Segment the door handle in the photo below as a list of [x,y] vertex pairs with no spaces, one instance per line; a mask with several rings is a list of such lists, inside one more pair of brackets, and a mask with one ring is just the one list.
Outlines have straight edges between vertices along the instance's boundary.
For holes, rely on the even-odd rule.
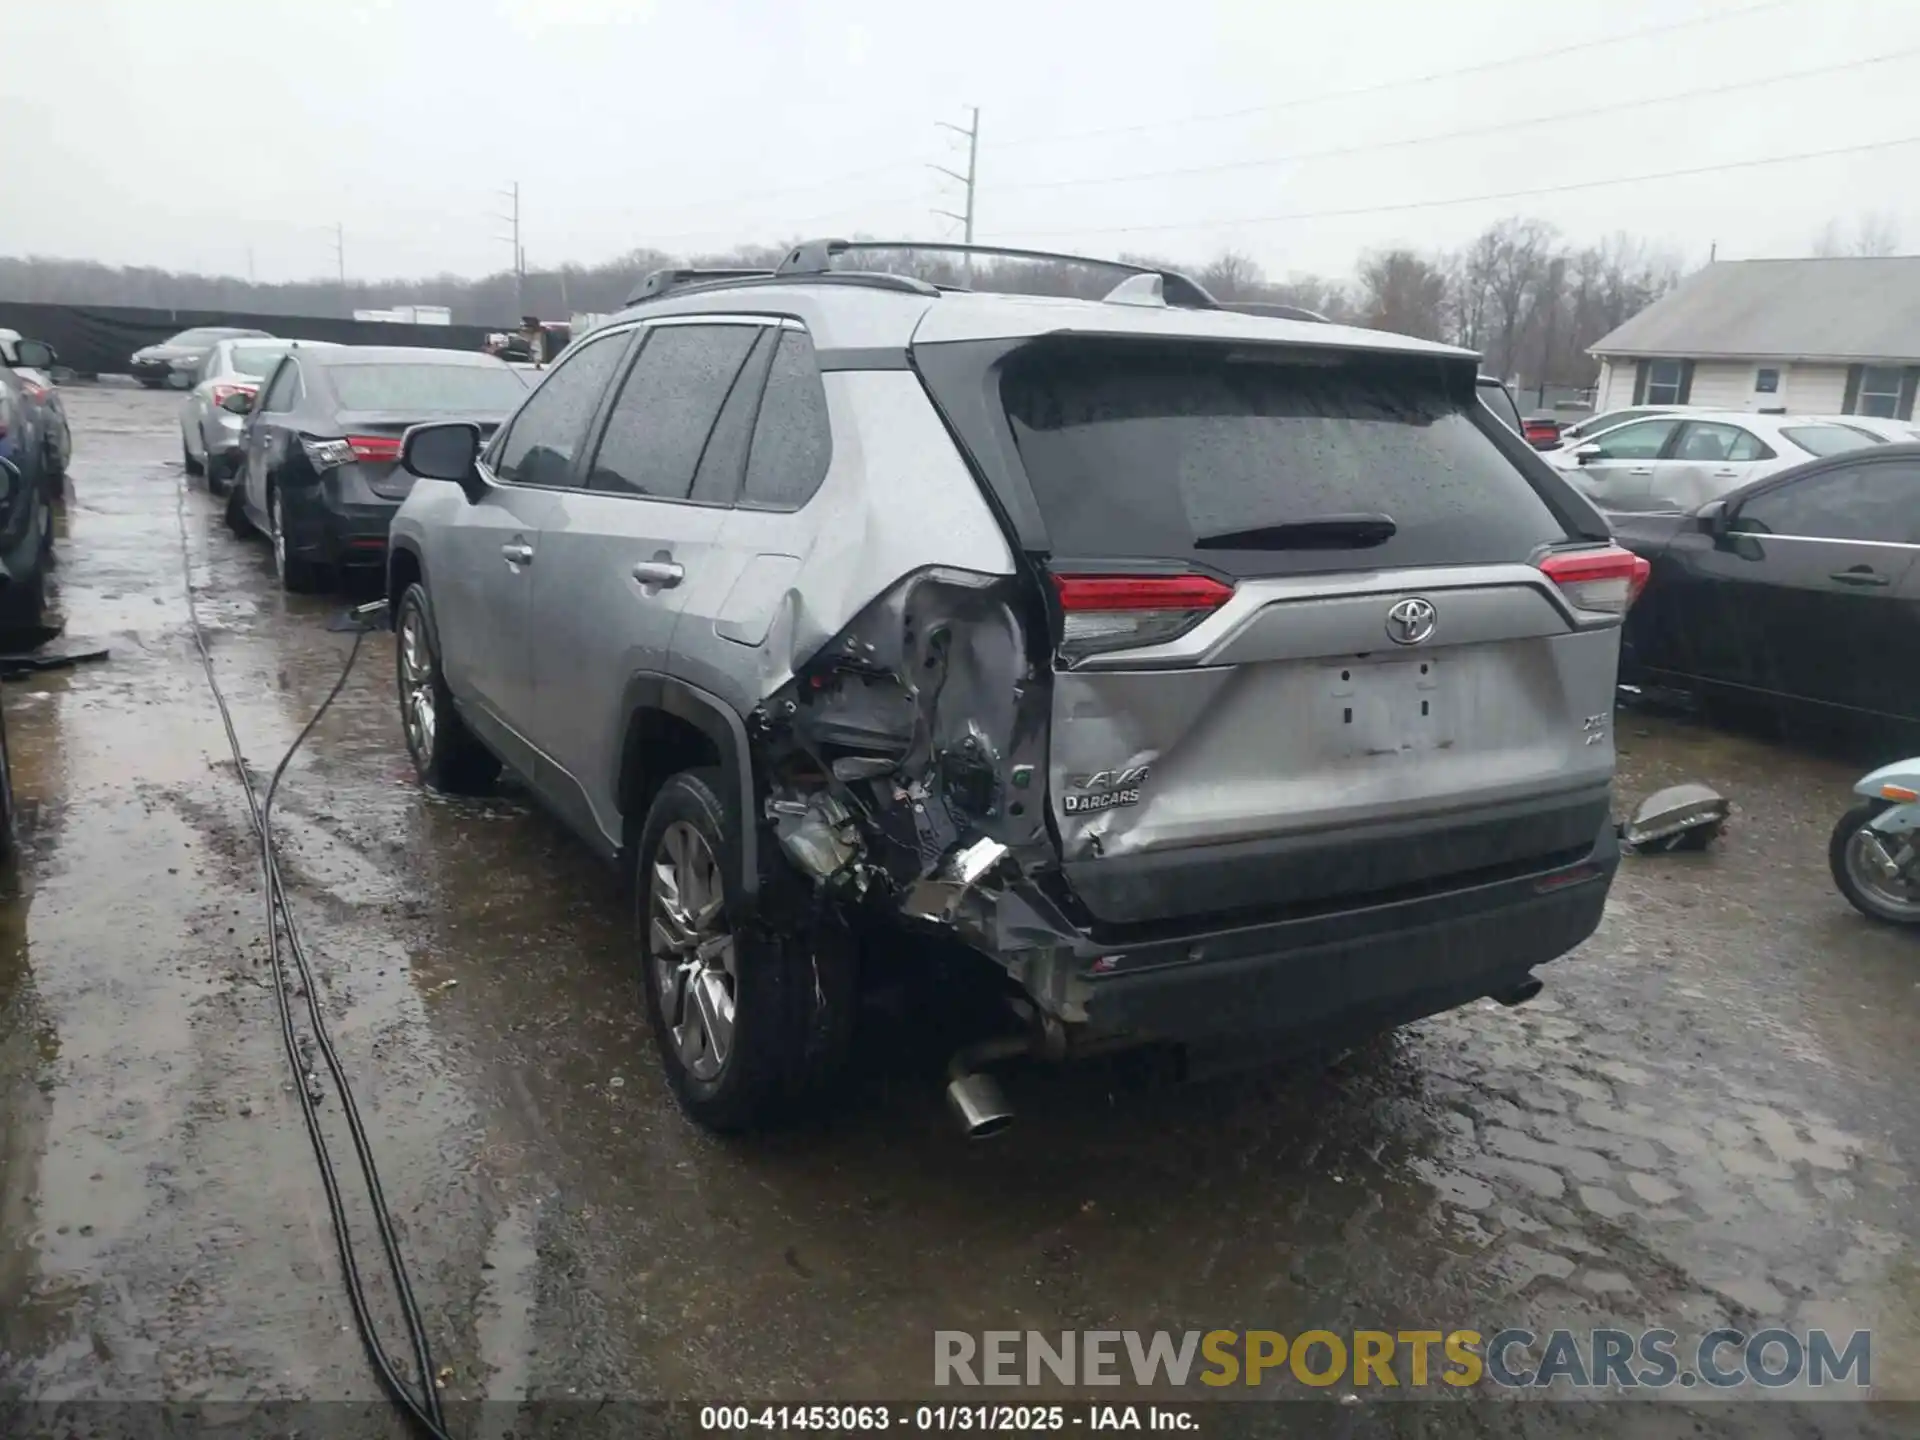
[[1838,584],[1860,587],[1886,587],[1890,582],[1889,577],[1878,574],[1864,567],[1832,573],[1829,578]]
[[1627,473],[1632,476],[1641,477],[1650,476],[1654,473],[1651,467],[1635,467],[1629,469]]
[[500,550],[504,558],[511,564],[524,566],[532,564],[534,557],[533,546],[516,542],[503,545]]
[[658,585],[664,588],[674,588],[684,579],[684,568],[676,563],[665,561],[636,562],[631,571],[632,577],[641,584]]

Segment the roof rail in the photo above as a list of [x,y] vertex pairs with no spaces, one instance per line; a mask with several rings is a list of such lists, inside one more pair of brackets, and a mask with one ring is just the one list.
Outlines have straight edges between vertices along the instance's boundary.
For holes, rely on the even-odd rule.
[[1220,308],[1235,312],[1275,318],[1293,319],[1318,323],[1332,323],[1326,315],[1304,308],[1275,302],[1241,301],[1221,302]]
[[774,272],[763,268],[750,269],[708,268],[665,268],[649,273],[627,297],[625,304],[629,306],[654,298],[687,284],[771,277]]
[[[1179,271],[1139,265],[1125,261],[1022,248],[942,242],[894,241],[849,241],[841,239],[816,239],[797,244],[780,263],[775,272],[781,278],[831,273],[833,259],[849,251],[895,250],[1077,264],[1121,271],[1134,276],[1157,276],[1161,283],[1164,303],[1181,308],[1216,309],[1220,304],[1197,282]],[[1141,303],[1139,291],[1120,297],[1122,303]]]

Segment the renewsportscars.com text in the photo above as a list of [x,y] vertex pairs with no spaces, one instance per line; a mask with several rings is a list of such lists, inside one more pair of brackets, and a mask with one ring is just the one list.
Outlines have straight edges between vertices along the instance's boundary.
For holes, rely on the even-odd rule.
[[1715,1330],[1689,1342],[1669,1329],[1499,1330],[1488,1336],[1474,1330],[1310,1330],[1291,1336],[1273,1331],[935,1331],[933,1380],[937,1386],[1164,1386],[1255,1387],[1290,1381],[1304,1386],[1501,1388],[1654,1389],[1849,1385],[1863,1390],[1871,1385],[1871,1333],[1861,1330],[1840,1337],[1821,1330]]

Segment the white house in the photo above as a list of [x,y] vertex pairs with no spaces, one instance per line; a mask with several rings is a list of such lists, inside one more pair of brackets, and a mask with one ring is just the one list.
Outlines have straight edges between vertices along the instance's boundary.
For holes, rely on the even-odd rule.
[[1711,264],[1593,345],[1589,352],[1601,360],[1595,411],[1641,404],[1688,404],[1722,409],[1913,418],[1920,367],[1920,256],[1729,261]]

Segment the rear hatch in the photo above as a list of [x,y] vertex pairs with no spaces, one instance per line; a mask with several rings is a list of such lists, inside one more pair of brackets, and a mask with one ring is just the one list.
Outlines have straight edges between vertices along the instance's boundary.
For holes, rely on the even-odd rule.
[[377,497],[404,500],[416,478],[398,466],[400,443],[405,431],[414,424],[462,421],[478,424],[483,441],[497,429],[502,420],[496,413],[483,416],[454,414],[410,415],[389,411],[343,411],[336,416],[341,435],[351,445],[357,472]]
[[1619,619],[1645,569],[1606,543],[1528,449],[1478,404],[1471,356],[1409,353],[1391,336],[1378,354],[1352,348],[1081,334],[915,346],[915,363],[1041,577],[1055,637],[1048,794],[1066,885],[1096,921],[1114,925],[1386,899],[1551,868],[1587,853],[1608,820]]

